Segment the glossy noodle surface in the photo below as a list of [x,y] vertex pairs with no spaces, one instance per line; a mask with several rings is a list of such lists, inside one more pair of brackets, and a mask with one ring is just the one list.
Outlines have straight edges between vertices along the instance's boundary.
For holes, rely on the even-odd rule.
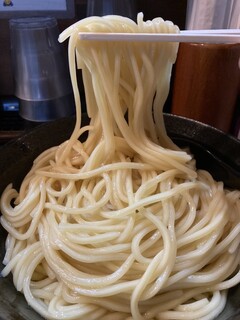
[[[215,319],[222,311],[226,303],[227,290],[240,282],[239,260],[240,226],[240,191],[225,190],[222,183],[214,181],[209,172],[196,170],[193,156],[178,148],[167,136],[164,124],[162,109],[168,94],[172,67],[177,55],[178,43],[95,42],[79,41],[78,31],[95,32],[158,32],[175,33],[180,31],[173,23],[158,18],[145,22],[141,13],[136,22],[120,16],[90,17],[80,21],[67,29],[59,36],[61,42],[69,38],[69,63],[76,105],[76,125],[70,138],[60,145],[46,150],[34,162],[32,168],[24,179],[18,192],[10,184],[1,196],[1,224],[8,232],[4,262],[3,277],[12,272],[15,288],[23,293],[29,305],[46,319],[101,319],[105,320],[178,319]],[[76,75],[76,68],[81,68],[90,123],[86,126],[81,127],[81,104]],[[87,139],[81,143],[79,138],[87,132]]]

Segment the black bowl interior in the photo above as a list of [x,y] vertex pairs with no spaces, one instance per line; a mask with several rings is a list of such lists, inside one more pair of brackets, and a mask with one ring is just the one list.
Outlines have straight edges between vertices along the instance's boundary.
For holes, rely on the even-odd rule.
[[[0,166],[1,170],[0,177],[0,194],[9,183],[13,183],[17,189],[23,178],[30,168],[34,159],[43,151],[68,139],[74,127],[75,122],[75,118],[64,118],[38,126],[34,129],[18,139],[7,144],[0,148]],[[175,142],[181,146],[191,146],[191,142],[200,144],[214,153],[237,172],[240,173],[240,141],[220,131],[209,126],[196,121],[168,114],[164,114],[164,118],[168,134]],[[38,320],[42,319],[39,315],[34,312],[27,304],[22,294],[18,293],[14,287],[11,280],[11,276],[4,278],[0,278],[0,319],[7,320]],[[223,312],[218,318],[218,320],[236,320],[240,319],[240,284],[234,288],[230,290],[226,307]],[[0,225],[0,268],[3,268],[2,262],[4,255],[4,249],[6,233]],[[199,159],[199,166],[204,169],[208,168],[209,164],[204,157]],[[83,123],[87,122],[87,118],[83,118]]]

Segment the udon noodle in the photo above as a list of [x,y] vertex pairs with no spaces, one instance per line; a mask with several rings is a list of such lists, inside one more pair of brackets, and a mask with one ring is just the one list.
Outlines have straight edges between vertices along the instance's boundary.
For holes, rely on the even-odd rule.
[[[240,282],[239,262],[240,224],[240,191],[224,190],[223,183],[215,181],[207,171],[196,170],[193,156],[178,148],[168,137],[165,130],[162,110],[169,91],[171,71],[179,45],[175,43],[100,42],[80,41],[78,32],[145,32],[178,33],[178,28],[172,23],[158,18],[144,23],[143,15],[139,14],[136,23],[130,19],[118,16],[92,17],[81,20],[64,31],[60,36],[61,42],[69,38],[69,63],[76,105],[76,125],[69,140],[42,153],[36,160],[17,191],[10,184],[1,196],[1,224],[8,232],[2,276],[7,276],[11,271],[16,289],[24,294],[28,304],[46,319],[102,319],[107,320],[136,319],[213,319],[219,315],[226,304],[227,290]],[[81,105],[76,73],[77,68],[82,70],[89,125],[82,126]],[[87,139],[80,138],[87,133]]]

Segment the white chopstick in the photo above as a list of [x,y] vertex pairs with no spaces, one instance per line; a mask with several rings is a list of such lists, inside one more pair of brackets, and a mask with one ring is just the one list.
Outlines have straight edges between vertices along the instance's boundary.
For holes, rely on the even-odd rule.
[[165,33],[103,33],[81,32],[79,33],[79,37],[81,40],[100,41],[129,41],[152,42],[180,42],[217,43],[240,43],[240,29],[218,29],[216,30],[184,30],[177,34]]

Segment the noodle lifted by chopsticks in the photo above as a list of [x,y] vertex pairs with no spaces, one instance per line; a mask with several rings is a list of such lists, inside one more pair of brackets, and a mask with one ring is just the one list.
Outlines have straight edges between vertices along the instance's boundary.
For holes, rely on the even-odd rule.
[[[44,152],[35,160],[32,168],[22,183],[19,193],[8,185],[1,198],[1,223],[8,233],[4,263],[3,277],[12,272],[14,284],[25,296],[30,306],[46,319],[101,319],[105,320],[146,319],[213,319],[219,315],[225,306],[228,288],[240,283],[239,259],[240,225],[240,192],[224,190],[222,183],[214,181],[210,174],[204,171],[196,171],[193,157],[176,147],[167,135],[164,126],[162,109],[168,94],[172,66],[175,61],[178,47],[177,43],[148,43],[96,42],[80,41],[77,34],[81,31],[98,32],[148,32],[175,33],[180,31],[170,22],[159,18],[144,23],[142,14],[139,14],[137,23],[127,18],[116,16],[94,17],[87,18],[71,26],[60,35],[60,42],[69,37],[69,62],[76,106],[76,126],[69,140]],[[75,67],[82,69],[87,106],[90,123],[85,127],[81,127],[81,107]],[[87,132],[88,136],[84,143],[79,138]]]

